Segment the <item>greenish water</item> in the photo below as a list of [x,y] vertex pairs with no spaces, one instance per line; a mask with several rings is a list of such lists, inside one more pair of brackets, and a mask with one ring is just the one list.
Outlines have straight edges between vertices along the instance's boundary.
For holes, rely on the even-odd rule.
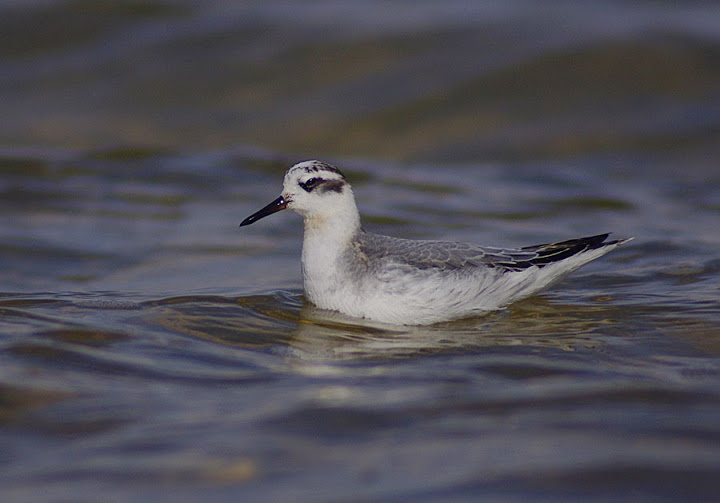
[[[283,3],[185,2],[131,3],[47,2],[1,7],[0,28],[13,42],[2,47],[0,93],[5,111],[0,130],[0,496],[3,501],[521,501],[711,501],[720,491],[720,277],[720,215],[718,30],[720,11],[710,4],[574,2],[553,9],[536,2],[379,4],[313,2],[297,8]],[[303,300],[300,270],[301,222],[287,211],[240,230],[239,221],[278,195],[284,170],[295,161],[311,157],[337,163],[352,183],[366,227],[376,232],[420,239],[448,239],[502,246],[521,246],[609,231],[635,240],[575,273],[551,290],[490,316],[425,327],[389,327],[316,310]],[[20,38],[31,26],[38,37]]]

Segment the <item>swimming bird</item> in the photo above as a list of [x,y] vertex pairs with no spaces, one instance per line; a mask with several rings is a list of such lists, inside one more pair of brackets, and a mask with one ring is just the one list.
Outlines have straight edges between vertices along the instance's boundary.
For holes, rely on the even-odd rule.
[[303,217],[304,231],[301,265],[306,298],[319,308],[337,311],[351,316],[400,325],[422,325],[468,317],[500,309],[515,301],[528,297],[558,281],[569,273],[614,249],[628,240],[607,241],[609,233],[514,249],[485,247],[459,242],[402,239],[368,232],[363,229],[351,186],[339,169],[324,162],[313,160],[296,163],[285,174],[281,196],[242,221],[240,227],[249,225],[264,217],[287,208]]

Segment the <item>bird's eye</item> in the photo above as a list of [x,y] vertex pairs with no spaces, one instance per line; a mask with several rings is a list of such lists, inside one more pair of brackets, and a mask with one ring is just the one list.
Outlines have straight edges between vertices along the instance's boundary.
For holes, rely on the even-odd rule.
[[320,178],[315,177],[309,179],[305,182],[304,183],[300,183],[300,185],[305,191],[309,192],[311,191],[320,184],[323,180]]

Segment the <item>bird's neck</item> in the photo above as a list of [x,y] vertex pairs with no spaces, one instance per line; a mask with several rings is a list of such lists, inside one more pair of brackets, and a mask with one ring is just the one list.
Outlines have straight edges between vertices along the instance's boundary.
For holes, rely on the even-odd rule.
[[310,300],[319,305],[323,305],[321,299],[335,291],[343,282],[343,257],[358,233],[362,232],[360,225],[360,219],[356,208],[348,208],[346,212],[340,211],[313,218],[306,216],[304,220],[304,234],[302,256],[302,265],[305,290]]
[[360,230],[360,218],[357,210],[353,205],[352,207],[344,208],[332,213],[327,213],[320,215],[309,215],[304,217],[304,246],[310,245],[316,248],[320,247],[324,249],[328,252],[345,249],[347,245]]

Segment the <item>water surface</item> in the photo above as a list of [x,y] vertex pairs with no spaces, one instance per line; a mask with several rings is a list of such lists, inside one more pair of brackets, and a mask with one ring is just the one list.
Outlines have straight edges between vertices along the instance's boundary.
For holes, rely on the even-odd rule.
[[[355,500],[710,501],[720,492],[720,278],[720,172],[718,168],[718,12],[702,2],[679,7],[662,2],[576,3],[554,10],[536,2],[481,3],[469,10],[456,2],[400,5],[311,2],[303,11],[278,3],[154,2],[103,7],[83,2],[41,2],[4,8],[0,29],[65,20],[36,38],[4,46],[0,91],[6,111],[0,129],[0,491],[3,501],[334,501]],[[467,241],[497,246],[522,246],[610,231],[635,240],[578,271],[553,289],[488,316],[423,327],[387,326],[318,310],[303,299],[299,262],[301,235],[300,217],[285,211],[241,230],[238,222],[279,195],[283,173],[291,163],[310,156],[339,164],[353,185],[366,229],[402,237]]]

